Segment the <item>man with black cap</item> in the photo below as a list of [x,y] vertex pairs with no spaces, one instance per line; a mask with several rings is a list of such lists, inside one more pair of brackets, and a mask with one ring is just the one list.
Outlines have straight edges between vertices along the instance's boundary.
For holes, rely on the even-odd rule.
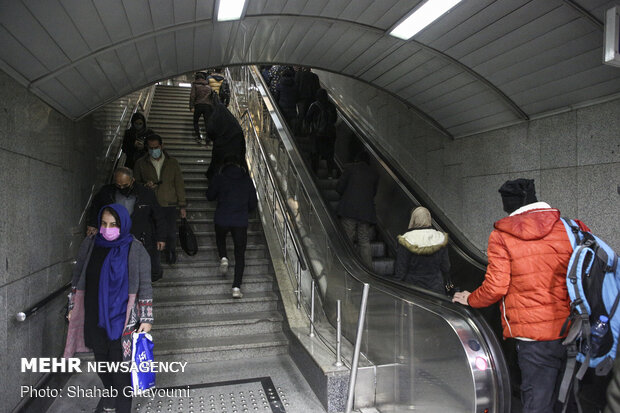
[[[546,413],[553,412],[566,355],[566,347],[561,344],[564,337],[561,333],[562,327],[570,312],[569,301],[565,278],[572,248],[564,226],[560,219],[560,211],[550,207],[546,202],[537,202],[534,180],[522,178],[505,182],[500,189],[504,210],[510,215],[496,222],[488,242],[488,265],[483,284],[472,293],[465,291],[455,293],[453,301],[476,308],[487,307],[501,300],[500,306],[504,338],[517,338],[517,355],[522,378],[521,393],[524,413]],[[589,230],[584,224],[575,220],[583,230]]]

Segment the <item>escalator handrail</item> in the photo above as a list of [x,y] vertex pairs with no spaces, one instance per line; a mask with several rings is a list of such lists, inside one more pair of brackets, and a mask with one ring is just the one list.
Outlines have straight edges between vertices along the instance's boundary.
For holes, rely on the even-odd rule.
[[325,203],[314,181],[307,170],[296,145],[292,143],[291,134],[277,106],[272,103],[273,99],[264,80],[256,67],[252,65],[250,72],[259,92],[263,97],[266,105],[271,106],[270,112],[271,116],[277,118],[282,127],[282,131],[279,135],[289,156],[293,168],[307,197],[316,213],[317,217],[329,239],[336,248],[334,258],[340,261],[347,272],[352,278],[361,283],[370,283],[372,287],[404,302],[415,304],[419,300],[423,300],[430,304],[438,305],[443,309],[458,316],[459,318],[467,320],[472,326],[484,339],[487,344],[487,350],[495,363],[494,370],[497,376],[498,392],[504,396],[498,399],[508,404],[503,411],[508,412],[510,401],[510,379],[507,366],[498,340],[496,336],[479,312],[459,304],[452,303],[450,300],[417,288],[398,283],[373,273],[360,263],[359,259],[344,239]]

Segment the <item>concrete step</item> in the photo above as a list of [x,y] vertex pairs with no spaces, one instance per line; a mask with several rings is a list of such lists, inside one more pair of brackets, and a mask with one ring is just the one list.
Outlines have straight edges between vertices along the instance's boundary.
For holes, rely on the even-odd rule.
[[220,314],[215,314],[192,317],[191,321],[177,315],[159,317],[153,326],[152,335],[157,338],[157,342],[172,340],[180,336],[189,339],[202,339],[214,337],[235,337],[251,335],[282,333],[282,315],[276,311],[265,312]]
[[284,354],[288,353],[288,340],[283,333],[222,337],[200,338],[189,339],[182,336],[173,339],[156,342],[154,350],[156,360],[163,361],[178,361],[183,360],[193,363],[213,361],[217,360],[246,359]]
[[371,249],[372,257],[385,257],[387,248],[385,243],[382,241],[375,241],[371,242]]
[[[215,231],[193,231],[196,237],[199,245],[215,245],[216,241]],[[265,244],[264,236],[262,231],[248,231],[248,244]]]
[[[189,256],[184,253],[179,244],[177,247],[178,262],[181,263],[189,262],[199,260],[219,260],[220,258],[217,251],[217,247],[213,244],[209,245],[199,245],[197,254],[193,256]],[[246,261],[256,258],[269,258],[268,250],[265,244],[249,244],[246,248],[245,257]],[[232,239],[228,236],[227,249],[228,255],[232,257],[233,255],[233,244]]]
[[[202,276],[211,278],[216,277],[221,277],[219,270],[220,259],[198,259],[191,261],[187,261],[179,260],[175,265],[170,265],[162,263],[162,267],[164,270],[164,275],[162,279],[153,284],[156,285],[160,282],[164,282],[170,278],[174,279],[193,278],[197,276]],[[271,261],[267,258],[261,259],[253,259],[245,261],[244,277],[246,276],[272,274]],[[230,254],[229,267],[229,273],[228,277],[232,277],[235,262],[232,254]],[[184,252],[179,254],[179,258],[186,255]]]
[[[211,276],[199,275],[200,270],[194,270],[196,275],[192,277],[183,277],[167,276],[158,281],[153,284],[153,293],[156,301],[165,297],[190,296],[203,295],[207,292],[210,294],[221,294],[225,295],[230,293],[233,279],[234,267],[230,266],[227,277],[217,275]],[[244,274],[242,287],[244,292],[264,292],[273,291],[273,285],[274,281],[271,276],[263,275],[249,275]]]
[[[188,221],[191,227],[194,232],[200,232],[213,231],[214,229],[213,216],[207,217],[205,213],[193,213],[188,215]],[[250,217],[248,224],[248,231],[263,231],[262,224],[259,218]]]
[[233,299],[230,292],[223,294],[208,294],[197,296],[188,296],[162,297],[155,303],[154,310],[155,317],[162,316],[166,317],[172,314],[181,314],[187,316],[189,320],[193,315],[244,313],[272,311],[277,310],[278,296],[272,292],[252,292],[244,293],[242,299]]

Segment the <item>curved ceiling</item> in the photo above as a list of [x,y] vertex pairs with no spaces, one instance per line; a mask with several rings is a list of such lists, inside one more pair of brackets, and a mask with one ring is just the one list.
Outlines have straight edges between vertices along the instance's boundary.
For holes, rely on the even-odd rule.
[[311,66],[343,74],[374,85],[396,96],[421,112],[451,136],[462,136],[617,94],[620,90],[620,69],[602,64],[604,11],[615,5],[614,1],[588,0],[466,0],[407,42],[388,35],[388,30],[421,1],[398,0],[249,0],[245,16],[241,21],[227,22],[213,21],[215,0],[0,0],[0,68],[69,118],[77,119],[105,103],[155,81],[200,68],[248,63],[285,63]]

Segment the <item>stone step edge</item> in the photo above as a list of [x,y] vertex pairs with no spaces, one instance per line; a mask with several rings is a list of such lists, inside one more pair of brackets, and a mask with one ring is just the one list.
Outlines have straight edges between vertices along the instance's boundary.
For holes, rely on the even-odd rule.
[[231,317],[214,320],[200,320],[181,322],[169,320],[158,321],[153,326],[152,330],[154,331],[196,327],[214,327],[232,325],[245,325],[256,324],[262,322],[282,322],[283,317],[279,312],[274,311],[270,312],[237,313],[229,314],[221,314]]

